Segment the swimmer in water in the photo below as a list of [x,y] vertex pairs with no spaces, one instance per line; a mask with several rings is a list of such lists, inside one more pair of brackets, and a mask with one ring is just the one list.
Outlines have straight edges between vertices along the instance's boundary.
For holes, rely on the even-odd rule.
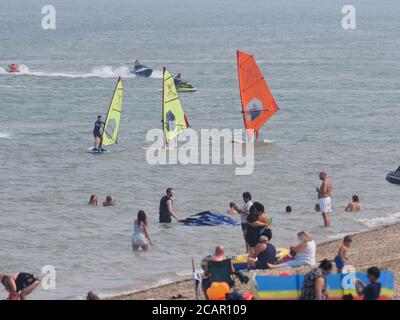
[[106,207],[111,207],[116,206],[116,202],[109,194],[106,198],[106,201],[103,202],[103,206]]
[[88,203],[88,205],[93,206],[98,206],[98,200],[96,195],[91,195],[90,199]]

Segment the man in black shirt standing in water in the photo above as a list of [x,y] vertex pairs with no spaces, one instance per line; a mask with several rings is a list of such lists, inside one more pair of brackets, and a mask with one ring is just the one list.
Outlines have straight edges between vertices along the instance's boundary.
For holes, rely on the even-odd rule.
[[104,128],[105,123],[100,119],[102,119],[101,115],[99,115],[95,124],[93,131],[94,139],[94,146],[93,151],[105,151],[102,146],[102,128]]
[[167,188],[166,192],[166,196],[163,196],[160,201],[159,212],[159,222],[162,223],[171,223],[172,221],[172,217],[176,219],[179,223],[180,220],[174,212],[173,209],[173,203],[172,198],[175,194],[175,190],[172,188]]

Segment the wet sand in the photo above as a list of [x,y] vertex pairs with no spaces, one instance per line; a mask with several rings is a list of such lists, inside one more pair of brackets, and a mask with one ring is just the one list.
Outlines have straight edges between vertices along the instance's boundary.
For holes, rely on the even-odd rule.
[[[376,266],[384,270],[395,272],[395,298],[400,299],[399,277],[400,271],[400,224],[395,224],[382,227],[353,235],[353,246],[349,254],[349,264],[356,267],[357,272],[363,271],[372,266]],[[138,292],[107,298],[114,300],[142,300],[146,299],[165,300],[169,300],[180,295],[185,300],[191,300],[195,298],[192,279],[177,282]],[[321,260],[325,258],[332,259],[334,258],[343,240],[334,240],[318,245],[317,251],[317,261]],[[256,271],[260,274],[278,274],[283,272],[292,273],[300,272],[303,273],[308,271],[311,267],[302,267],[300,268],[280,269],[272,271]],[[250,283],[246,285],[240,285],[239,281],[236,281],[237,287],[241,292],[247,292],[250,287]]]

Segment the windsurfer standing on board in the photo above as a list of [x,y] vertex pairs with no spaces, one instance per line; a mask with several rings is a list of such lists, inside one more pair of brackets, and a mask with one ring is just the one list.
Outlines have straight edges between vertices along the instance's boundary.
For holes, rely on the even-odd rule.
[[175,194],[175,190],[172,188],[167,188],[166,193],[166,195],[162,197],[160,201],[159,212],[159,222],[162,223],[171,223],[172,221],[172,217],[176,219],[179,223],[180,220],[173,210],[173,203],[172,198]]
[[332,211],[331,206],[331,198],[332,188],[333,190],[332,184],[328,178],[327,173],[323,171],[319,173],[319,177],[322,182],[321,186],[316,188],[316,191],[318,195],[320,211],[321,211],[324,221],[324,223],[325,227],[329,227],[331,222],[329,214]]
[[102,146],[102,128],[104,128],[105,122],[102,121],[102,117],[103,116],[99,115],[95,123],[93,131],[94,139],[94,146],[93,151],[106,151]]

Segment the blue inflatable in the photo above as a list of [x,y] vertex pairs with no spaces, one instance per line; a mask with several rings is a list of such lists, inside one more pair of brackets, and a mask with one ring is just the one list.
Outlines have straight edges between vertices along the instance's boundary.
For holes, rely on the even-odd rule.
[[211,226],[226,225],[237,226],[239,225],[236,221],[229,217],[225,215],[212,211],[205,211],[200,213],[199,213],[183,220],[182,223],[187,226]]

